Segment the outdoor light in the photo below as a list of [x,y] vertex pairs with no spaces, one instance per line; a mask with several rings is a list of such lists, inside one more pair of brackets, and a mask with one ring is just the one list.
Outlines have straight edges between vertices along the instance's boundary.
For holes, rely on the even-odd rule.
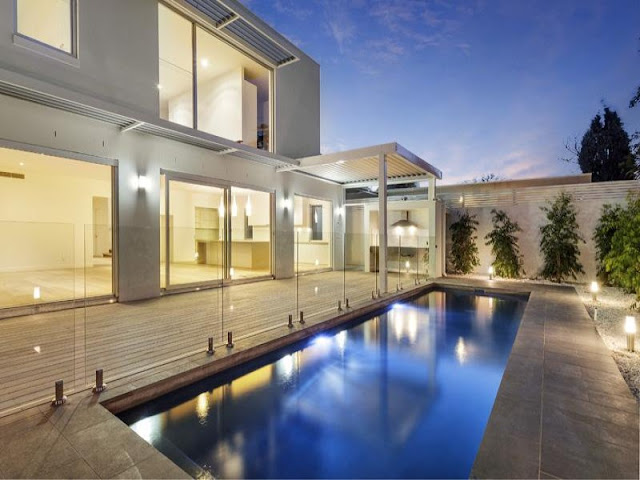
[[410,267],[410,262],[408,261],[405,262],[405,266],[408,270]]
[[233,197],[231,209],[232,215],[232,217],[237,217],[238,211],[238,206],[237,204],[235,194]]
[[492,266],[490,266],[488,270],[489,275],[489,279],[491,280],[493,279],[494,271],[494,267]]
[[230,270],[230,276],[233,277],[235,272],[233,267],[231,267]]
[[35,300],[39,300],[41,297],[41,290],[39,286],[35,286],[33,290],[33,299]]
[[206,58],[201,59],[201,63],[200,61],[202,67],[205,68],[209,66],[209,60]]
[[220,218],[224,217],[225,213],[225,210],[223,198],[221,195],[219,204],[218,208]]
[[417,228],[413,225],[409,227],[409,234],[411,235],[415,235],[415,234],[417,230]]
[[599,291],[599,286],[597,281],[592,281],[591,283],[590,290],[592,294],[592,300],[595,302],[597,302],[597,294]]
[[459,202],[462,203],[464,202],[464,197],[462,194],[459,198]]
[[317,258],[315,261],[315,266],[318,266],[319,265],[319,261]]
[[250,195],[248,195],[247,200],[245,207],[245,213],[248,217],[252,215],[252,207]]
[[162,90],[163,86],[161,84],[157,84],[157,88],[158,90]]
[[631,316],[625,316],[625,323],[624,328],[627,335],[627,349],[631,352],[635,352],[635,343],[636,325],[636,321],[635,317]]
[[132,185],[134,189],[139,190],[148,190],[150,186],[150,181],[147,177],[143,175],[139,175],[132,180]]
[[337,208],[336,206],[335,212],[337,216],[341,216],[342,215],[344,211],[344,207],[342,207],[338,206]]
[[282,201],[282,206],[285,211],[291,209],[291,199],[289,198],[284,198]]

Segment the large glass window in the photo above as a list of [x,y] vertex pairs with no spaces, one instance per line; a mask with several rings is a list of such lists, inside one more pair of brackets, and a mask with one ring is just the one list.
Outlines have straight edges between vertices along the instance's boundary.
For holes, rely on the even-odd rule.
[[66,301],[88,297],[111,296],[113,292],[112,273],[113,256],[112,201],[112,168],[108,166],[15,150],[0,148],[0,308]]
[[[269,150],[271,134],[271,71],[214,35],[199,27],[164,5],[159,4],[159,43],[160,65],[159,80],[160,114],[161,118],[260,149]],[[197,80],[195,96],[193,90],[194,74]],[[194,126],[194,107],[196,112]],[[195,27],[195,44],[193,36]]]
[[173,180],[169,180],[169,201],[168,216],[163,197],[161,205],[161,231],[165,235],[161,240],[161,259],[162,287],[190,284],[201,284],[221,280],[224,275],[225,237],[225,189],[217,187]]
[[158,16],[159,36],[159,84],[160,118],[189,127],[193,127],[193,88],[192,23],[166,6],[159,4]]
[[74,54],[75,23],[74,19],[75,5],[75,0],[17,0],[17,33],[32,38],[40,42],[70,54]]
[[271,194],[244,188],[231,187],[231,266],[233,270],[230,274],[232,279],[246,278],[270,275],[271,271]]
[[198,129],[219,136],[251,146],[268,150],[269,140],[269,120],[270,116],[269,103],[269,71],[257,63],[201,28],[197,28],[196,38],[197,46],[197,69]]
[[297,195],[294,198],[294,223],[296,239],[295,260],[298,271],[304,271],[326,269],[332,267],[332,205],[330,201],[321,200]]

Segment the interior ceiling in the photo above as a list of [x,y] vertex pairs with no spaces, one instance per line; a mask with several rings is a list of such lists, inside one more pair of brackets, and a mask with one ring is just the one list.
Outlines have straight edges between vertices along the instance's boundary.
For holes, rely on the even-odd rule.
[[110,181],[110,177],[111,167],[104,165],[81,161],[68,159],[12,149],[0,148],[0,170],[15,173],[23,173],[28,181],[30,175],[35,175],[47,177],[59,177],[61,176],[95,180]]
[[[185,191],[195,193],[203,193],[218,196],[222,194],[224,188],[208,185],[204,185],[176,180],[171,180],[171,189],[174,190]],[[270,193],[239,187],[232,187],[231,191],[233,195],[245,195],[249,194],[254,197],[264,196],[266,199]],[[161,185],[164,185],[164,177],[162,177]]]

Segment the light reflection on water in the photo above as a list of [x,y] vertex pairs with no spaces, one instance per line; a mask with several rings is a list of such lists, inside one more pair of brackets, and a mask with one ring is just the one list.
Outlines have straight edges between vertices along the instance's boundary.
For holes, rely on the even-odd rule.
[[388,312],[338,333],[318,335],[299,350],[280,353],[238,370],[204,381],[122,415],[135,431],[194,476],[224,478],[259,477],[285,478],[300,477],[468,477],[525,305],[521,300],[477,296],[459,292],[432,292],[411,303],[394,305]]

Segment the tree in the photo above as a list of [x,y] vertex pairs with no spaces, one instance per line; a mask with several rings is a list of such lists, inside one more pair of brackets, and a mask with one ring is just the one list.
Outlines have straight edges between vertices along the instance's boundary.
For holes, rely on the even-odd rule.
[[466,211],[460,214],[458,220],[449,227],[452,237],[452,245],[449,259],[451,264],[453,273],[469,274],[475,266],[479,265],[478,250],[476,243],[477,236],[475,234],[477,230],[478,222],[475,215],[471,215]]
[[627,292],[636,294],[640,301],[640,196],[629,195],[626,209],[621,209],[616,229],[611,238],[610,248],[604,259],[604,266],[612,284],[621,287]]
[[589,128],[583,137],[579,147],[576,146],[577,161],[583,173],[591,173],[593,182],[621,180],[633,180],[636,171],[634,158],[631,149],[631,141],[618,114],[605,106],[603,117],[598,113],[593,119]]
[[487,183],[501,181],[505,180],[502,176],[492,173],[488,173],[479,177],[475,177],[471,180],[465,181],[465,183]]
[[585,243],[584,239],[580,234],[577,222],[577,213],[571,195],[562,192],[551,202],[540,208],[546,213],[547,223],[540,227],[541,238],[540,243],[541,252],[544,258],[544,263],[541,275],[545,278],[557,282],[561,282],[570,275],[575,281],[579,273],[584,273],[583,267],[579,260],[579,250],[578,246],[580,242]]
[[495,259],[492,264],[495,270],[496,275],[505,278],[518,278],[523,271],[522,266],[522,258],[517,241],[519,241],[515,234],[522,231],[517,222],[513,222],[505,212],[501,210],[491,209],[493,226],[493,230],[485,236],[486,245],[491,245],[492,253]]
[[596,249],[597,272],[598,276],[603,282],[608,283],[608,276],[605,265],[605,260],[611,250],[612,241],[614,235],[619,228],[623,210],[622,206],[618,204],[614,205],[606,204],[602,207],[602,212],[594,231],[593,239],[595,243]]

